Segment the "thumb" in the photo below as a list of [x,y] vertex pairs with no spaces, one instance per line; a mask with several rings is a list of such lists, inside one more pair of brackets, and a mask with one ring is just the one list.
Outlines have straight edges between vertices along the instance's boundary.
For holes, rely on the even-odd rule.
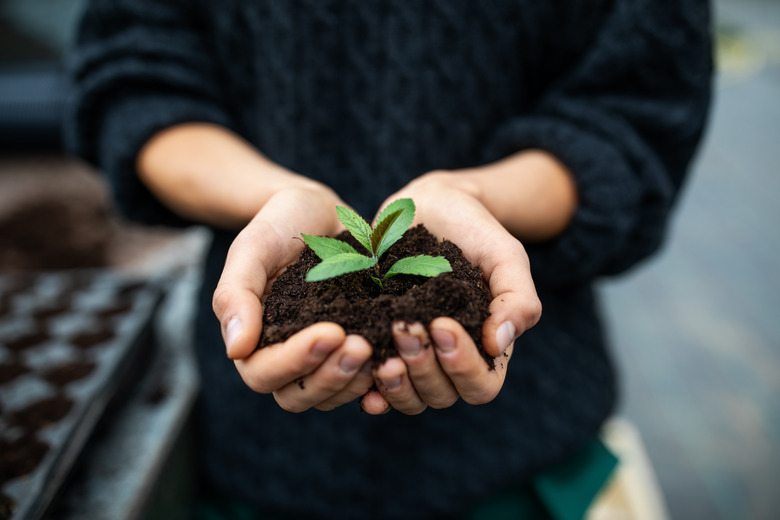
[[501,246],[493,248],[484,260],[483,267],[488,277],[488,282],[493,299],[489,307],[490,314],[483,325],[482,333],[484,347],[489,354],[495,357],[504,353],[517,337],[535,325],[540,319],[542,308],[531,276],[528,258],[520,242],[509,235],[506,240],[490,242]]
[[[215,315],[219,320],[228,358],[241,360],[254,352],[259,341],[262,327],[262,308],[261,299],[271,274],[278,272],[280,263],[280,251],[284,249],[262,222],[252,222],[235,239],[229,250],[222,273],[213,296],[212,305]],[[288,239],[290,249],[298,248],[297,241]]]
[[262,306],[257,295],[251,291],[220,283],[214,293],[213,308],[220,322],[223,339],[225,343],[227,356],[232,359],[244,359],[254,352],[259,342],[262,326]]

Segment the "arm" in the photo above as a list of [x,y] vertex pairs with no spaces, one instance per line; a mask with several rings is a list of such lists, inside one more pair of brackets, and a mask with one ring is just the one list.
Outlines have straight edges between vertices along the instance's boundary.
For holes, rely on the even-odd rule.
[[[214,298],[214,310],[221,324],[227,350],[247,384],[255,390],[273,394],[283,407],[297,412],[313,406],[328,410],[363,395],[372,383],[371,375],[361,370],[372,351],[363,338],[346,337],[342,328],[332,324],[317,324],[294,336],[281,348],[270,347],[253,354],[260,333],[263,295],[273,277],[300,254],[301,241],[292,239],[301,233],[332,234],[340,230],[332,208],[342,202],[330,188],[278,167],[232,132],[233,122],[205,30],[190,4],[182,0],[95,0],[87,4],[69,66],[73,87],[68,107],[66,134],[69,149],[97,166],[107,177],[118,207],[125,216],[141,222],[187,225],[196,222],[243,229],[233,244]],[[305,392],[299,389],[295,380],[306,377]]]
[[[596,277],[620,273],[642,261],[660,247],[671,211],[705,127],[711,93],[712,65],[709,8],[707,0],[684,0],[671,6],[647,1],[617,1],[594,41],[580,52],[578,60],[551,86],[528,113],[509,118],[495,132],[484,154],[488,162],[526,149],[546,150],[570,171],[577,187],[578,205],[567,229],[553,240],[526,244],[536,282],[553,286],[588,282]],[[563,33],[576,30],[577,19],[562,19],[560,29]]]
[[[510,118],[497,130],[486,152],[487,165],[460,171],[430,173],[401,190],[405,196],[414,196],[425,213],[419,217],[435,234],[452,239],[488,278],[494,299],[483,332],[483,343],[490,355],[512,354],[505,344],[533,324],[533,286],[529,284],[528,259],[536,282],[551,286],[587,282],[601,275],[621,272],[658,249],[671,208],[704,127],[710,97],[711,63],[708,6],[704,0],[685,0],[672,8],[647,2],[617,2],[599,37],[569,72],[549,90],[531,113]],[[406,413],[420,413],[426,406],[447,407],[460,398],[474,404],[491,400],[504,383],[506,356],[495,373],[488,372],[462,328],[447,317],[434,320],[427,331],[419,325],[393,329],[401,357],[388,361],[376,371],[379,390],[364,397],[363,406],[375,414],[392,406]],[[410,350],[403,345],[432,342],[436,349]],[[527,249],[518,248],[507,235],[522,239]],[[497,227],[512,232],[502,236]]]
[[226,94],[218,79],[220,74],[198,12],[182,0],[165,1],[157,0],[93,0],[86,3],[67,62],[71,84],[65,118],[65,141],[69,150],[97,167],[106,177],[119,212],[128,218],[143,223],[181,226],[194,223],[165,206],[140,179],[137,171],[138,159],[142,149],[155,135],[175,126],[193,122],[229,129],[235,124],[225,102]]
[[[292,213],[283,210],[289,203],[282,203],[277,209],[278,195],[265,205],[232,246],[214,300],[215,311],[220,318],[230,354],[247,384],[258,392],[273,392],[282,406],[295,412],[312,406],[326,410],[364,395],[362,404],[367,413],[382,413],[391,405],[406,413],[418,413],[430,403],[436,407],[449,406],[460,397],[473,404],[491,401],[502,387],[514,339],[537,322],[541,311],[522,245],[507,229],[533,240],[551,239],[566,226],[576,206],[576,193],[570,173],[549,155],[541,152],[524,152],[484,167],[456,172],[433,172],[416,180],[388,200],[409,196],[418,202],[417,219],[439,236],[456,237],[470,261],[482,267],[495,298],[490,310],[492,314],[483,328],[483,343],[490,354],[498,358],[497,369],[486,374],[485,364],[467,333],[452,319],[442,317],[431,324],[431,338],[421,326],[395,327],[395,338],[410,371],[400,359],[392,360],[378,369],[375,375],[386,395],[368,389],[373,384],[367,361],[372,349],[361,337],[345,337],[342,329],[332,324],[317,324],[286,341],[284,349],[268,348],[252,353],[259,339],[261,310],[255,296],[264,292],[268,278],[258,280],[258,271],[268,276],[297,258],[298,249],[288,258],[276,258],[271,254],[281,248],[251,246],[268,242],[270,236],[294,236],[308,225],[303,216],[314,216],[313,222],[328,221],[333,215],[332,206],[314,207]],[[434,343],[438,353],[426,348],[405,356],[401,338],[413,338],[420,345]],[[306,373],[306,383],[301,390],[296,380]],[[507,193],[523,193],[521,200],[503,196]],[[237,336],[233,319],[238,317],[241,331]],[[339,391],[330,396],[326,389],[335,386]],[[288,190],[284,197],[293,197],[295,190]],[[281,367],[273,374],[267,367]],[[334,234],[322,230],[310,234]],[[461,232],[476,229],[466,237]],[[494,215],[506,216],[499,222]]]
[[285,169],[269,160],[243,139],[223,127],[199,123],[184,123],[164,130],[152,137],[140,151],[137,164],[139,178],[157,198],[182,217],[220,227],[231,229],[241,229],[256,215],[274,193],[291,188],[328,189],[314,181]]
[[[229,131],[212,125],[186,124],[162,131],[146,144],[138,157],[139,177],[162,202],[182,216],[220,226],[242,228],[230,249],[213,301],[213,308],[220,322],[228,356],[233,359],[239,373],[250,388],[262,393],[272,393],[281,406],[290,411],[302,411],[311,407],[328,410],[364,395],[373,382],[369,371],[363,369],[373,350],[363,338],[346,335],[340,326],[330,323],[316,324],[295,335],[283,344],[255,352],[262,326],[262,299],[274,276],[297,259],[304,244],[295,238],[301,233],[332,235],[341,229],[332,209],[343,201],[326,186],[281,168]],[[298,385],[305,378],[305,385]]]
[[516,153],[506,158],[484,166],[448,172],[444,171],[430,173],[416,180],[412,185],[426,183],[455,186],[460,190],[469,194],[486,208],[503,227],[523,243],[543,242],[554,239],[567,228],[577,208],[577,189],[574,178],[565,166],[550,154],[540,150],[530,150]]
[[[445,316],[432,321],[427,331],[420,323],[393,325],[393,336],[401,358],[389,359],[375,371],[378,389],[367,394],[361,402],[367,413],[382,413],[392,407],[409,414],[420,413],[428,406],[439,408],[450,406],[460,398],[471,404],[481,404],[491,401],[503,386],[515,339],[539,321],[541,308],[530,273],[528,258],[518,236],[533,240],[550,240],[564,230],[576,209],[576,191],[570,173],[552,157],[542,152],[530,151],[515,154],[501,161],[481,167],[457,171],[436,171],[418,178],[388,200],[404,197],[413,197],[418,208],[416,219],[439,237],[454,240],[461,248],[469,261],[480,267],[493,295],[489,316],[483,326],[483,347],[495,360],[495,370],[489,371],[470,337],[458,323]],[[434,349],[420,348],[432,344]]]

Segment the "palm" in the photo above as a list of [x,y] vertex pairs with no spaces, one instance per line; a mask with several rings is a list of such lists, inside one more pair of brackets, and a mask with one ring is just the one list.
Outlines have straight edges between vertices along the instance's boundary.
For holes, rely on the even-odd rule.
[[435,176],[432,181],[414,182],[390,198],[409,197],[414,199],[418,210],[415,220],[423,223],[437,237],[450,239],[459,246],[467,259],[480,268],[490,288],[493,299],[490,308],[490,315],[483,325],[483,346],[491,356],[508,356],[494,371],[487,371],[470,337],[458,323],[445,316],[432,321],[427,330],[419,324],[398,324],[394,329],[395,344],[412,341],[421,344],[433,344],[435,349],[423,349],[412,355],[405,355],[399,347],[402,357],[389,360],[375,371],[378,389],[363,397],[363,407],[370,413],[380,413],[391,406],[405,413],[419,413],[428,406],[439,408],[451,406],[459,397],[472,404],[488,402],[496,396],[503,384],[514,338],[535,324],[540,315],[540,306],[530,275],[528,259],[523,247],[485,208],[475,197],[466,191],[436,181]]

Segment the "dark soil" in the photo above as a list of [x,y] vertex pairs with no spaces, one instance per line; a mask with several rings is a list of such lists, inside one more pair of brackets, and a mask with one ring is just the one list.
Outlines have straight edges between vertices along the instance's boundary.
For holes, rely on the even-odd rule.
[[0,364],[0,384],[11,382],[19,376],[30,371],[28,367],[18,362],[13,361]]
[[38,320],[45,320],[62,314],[70,310],[70,302],[63,299],[63,300],[52,302],[52,304],[44,308],[38,309],[33,313],[33,317]]
[[49,445],[30,435],[24,435],[18,439],[10,441],[0,438],[0,488],[7,482],[17,477],[30,473],[40,462],[49,450]]
[[104,207],[91,204],[74,204],[54,199],[35,201],[4,216],[0,221],[0,270],[35,270],[97,267],[106,265],[111,226],[107,211]]
[[110,329],[106,328],[93,331],[83,332],[73,336],[70,339],[70,343],[75,346],[86,349],[91,348],[106,342],[114,338],[115,332]]
[[[11,518],[16,505],[5,485],[16,478],[20,483],[54,452],[58,472],[62,469],[57,445],[49,446],[40,430],[54,427],[77,410],[67,385],[83,381],[96,372],[97,364],[84,360],[116,335],[114,324],[118,316],[131,311],[134,293],[146,286],[145,282],[126,284],[109,306],[96,311],[95,318],[101,325],[68,338],[59,338],[52,327],[54,319],[63,318],[72,311],[72,293],[88,287],[95,280],[92,269],[132,263],[139,253],[157,247],[162,243],[156,232],[147,233],[120,225],[108,211],[108,206],[95,190],[68,191],[65,195],[55,187],[41,185],[34,198],[27,196],[12,198],[14,204],[0,206],[0,269],[4,277],[0,291],[0,315],[5,323],[15,319],[14,312],[31,319],[29,328],[16,334],[7,332],[0,337],[0,393],[22,378],[43,380],[54,388],[55,396],[12,409],[10,405],[0,404],[0,520]],[[36,285],[40,271],[76,270],[66,278],[58,296],[44,301],[36,309],[30,309],[14,300]],[[68,362],[43,369],[24,362],[37,346],[44,356],[48,342],[71,339],[74,347],[85,349]],[[1,190],[8,197],[7,181]]]
[[[46,380],[59,390],[54,396],[31,403],[22,408],[13,410],[0,409],[0,489],[9,481],[30,473],[36,469],[50,449],[49,444],[38,437],[38,431],[63,420],[73,409],[74,403],[66,394],[65,388],[70,384],[86,377],[96,369],[95,363],[90,361],[73,361],[50,368],[42,372],[34,370],[25,364],[21,358],[22,352],[53,340],[47,320],[71,310],[71,298],[64,294],[50,300],[43,306],[30,312],[31,326],[24,332],[16,337],[2,338],[2,348],[10,355],[0,365],[0,386],[10,383],[24,375]],[[6,319],[12,310],[15,297],[24,293],[31,287],[36,279],[34,275],[19,274],[6,280],[0,308],[0,316]],[[114,334],[113,330],[101,328],[94,331],[87,331],[74,337],[77,347],[89,348],[110,339]],[[13,500],[6,495],[0,495],[0,519],[7,518],[14,506]],[[119,314],[120,308],[127,309],[126,301],[111,308],[108,314],[112,316]],[[77,279],[78,285],[85,282]]]
[[48,332],[40,330],[35,330],[8,341],[5,346],[10,350],[15,351],[21,351],[37,345],[51,339],[51,338]]
[[[394,321],[419,322],[427,327],[433,319],[443,316],[454,318],[466,329],[491,368],[494,360],[484,352],[481,339],[481,326],[489,314],[490,292],[478,269],[469,263],[455,244],[446,240],[440,242],[421,225],[407,231],[403,238],[389,249],[381,259],[377,268],[350,274],[319,282],[305,282],[305,275],[320,259],[306,246],[299,261],[291,266],[274,282],[264,307],[263,326],[260,348],[283,341],[296,332],[314,323],[328,321],[337,323],[343,327],[347,334],[358,334],[367,339],[374,347],[373,363],[378,364],[398,354],[391,337],[391,326]],[[420,254],[441,255],[449,260],[454,271],[431,278],[409,275],[398,275],[383,281],[384,286],[381,290],[371,279],[371,275],[382,276],[397,259]],[[345,231],[337,238],[351,243],[359,252],[363,248]]]
[[101,321],[106,320],[125,313],[131,309],[131,302],[116,302],[116,304],[112,306],[102,309],[97,312],[97,316]]
[[94,370],[96,365],[91,362],[74,362],[59,366],[50,370],[43,375],[44,379],[56,386],[63,387],[71,383],[82,379],[90,374]]
[[38,401],[26,407],[11,414],[9,422],[12,426],[24,427],[27,431],[34,431],[59,421],[65,417],[69,412],[73,404],[71,400],[61,394],[56,396]]

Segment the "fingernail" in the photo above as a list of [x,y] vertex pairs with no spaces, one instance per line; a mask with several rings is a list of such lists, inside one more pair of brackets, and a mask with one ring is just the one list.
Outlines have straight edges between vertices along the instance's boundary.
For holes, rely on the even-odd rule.
[[396,347],[401,354],[407,356],[415,356],[420,353],[421,349],[422,349],[420,340],[416,337],[404,333],[400,333],[395,336]]
[[225,334],[226,348],[228,356],[230,356],[230,354],[237,337],[240,335],[242,327],[240,319],[237,317],[232,317],[229,321],[225,329]]
[[353,374],[357,372],[364,364],[364,359],[349,355],[343,355],[339,362],[339,367],[343,374]]
[[437,350],[443,353],[447,353],[452,352],[455,348],[455,337],[452,333],[442,330],[434,329],[430,331]]
[[496,340],[499,352],[501,355],[512,343],[516,337],[516,328],[511,321],[506,321],[500,325],[496,333]]
[[384,386],[387,390],[392,390],[398,388],[401,384],[401,377],[399,376],[394,378],[388,379],[383,379],[382,382]]

